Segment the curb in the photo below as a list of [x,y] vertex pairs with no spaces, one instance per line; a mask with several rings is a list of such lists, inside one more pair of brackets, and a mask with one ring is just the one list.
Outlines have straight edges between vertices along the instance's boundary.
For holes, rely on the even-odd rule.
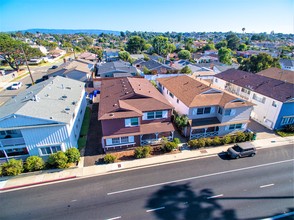
[[38,182],[25,184],[21,185],[14,186],[1,188],[0,191],[4,191],[14,189],[30,186],[32,186],[42,184],[54,182],[65,180],[77,178],[77,176],[69,176],[71,177],[67,177],[56,179],[50,180]]

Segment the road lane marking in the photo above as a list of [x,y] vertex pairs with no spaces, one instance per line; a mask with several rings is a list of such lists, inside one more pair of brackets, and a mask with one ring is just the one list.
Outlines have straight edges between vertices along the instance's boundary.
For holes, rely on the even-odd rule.
[[119,216],[115,217],[107,219],[105,220],[111,220],[120,219],[121,217],[122,216]]
[[264,164],[248,167],[241,168],[237,169],[219,172],[215,173],[192,177],[181,179],[170,181],[154,184],[137,187],[123,190],[111,192],[107,193],[107,195],[111,195],[123,193],[133,191],[160,186],[175,183],[181,182],[198,179],[208,177],[225,174],[241,171],[248,170],[256,168],[264,167],[278,164],[290,162],[294,161],[294,159],[290,159],[288,160],[287,160],[275,162]]
[[71,202],[76,202],[78,200],[71,200]]
[[286,213],[279,215],[268,218],[267,218],[261,220],[272,220],[279,219],[285,217],[291,216],[294,215],[294,212],[288,212],[290,213]]
[[221,197],[224,195],[222,194],[218,194],[220,195],[210,196],[212,197],[207,197],[207,199],[209,199]]
[[271,187],[269,186],[274,186],[276,184],[266,184],[268,185],[264,185],[260,186],[260,188]]
[[158,207],[160,208],[149,209],[151,210],[146,210],[146,212],[151,212],[163,209],[165,209],[165,207]]

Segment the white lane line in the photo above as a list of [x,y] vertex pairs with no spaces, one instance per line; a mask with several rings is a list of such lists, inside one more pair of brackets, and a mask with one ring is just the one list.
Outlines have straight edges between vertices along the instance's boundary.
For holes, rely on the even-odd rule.
[[71,202],[76,202],[78,200],[71,200]]
[[202,178],[209,177],[213,176],[226,174],[236,172],[258,168],[272,165],[284,163],[294,161],[294,159],[291,159],[287,160],[270,163],[264,164],[248,167],[236,169],[232,170],[209,174],[198,176],[187,178],[170,181],[154,184],[138,187],[128,189],[117,191],[107,193],[107,195],[112,195],[122,193],[139,190],[153,187],[160,186],[168,184],[176,183],[186,181],[198,179]]
[[268,218],[262,219],[263,220],[272,220],[279,219],[285,217],[291,216],[294,215],[294,212],[289,212],[291,213],[286,213],[279,215]]
[[165,207],[158,207],[160,208],[149,209],[151,210],[146,210],[146,212],[151,212],[163,209],[165,209]]
[[260,186],[260,188],[271,187],[269,186],[274,186],[276,184],[266,184],[268,185],[264,185]]
[[224,195],[222,194],[218,194],[220,195],[210,196],[212,197],[207,197],[207,199],[209,199],[221,197]]
[[119,216],[115,217],[107,219],[105,220],[111,220],[120,219],[121,217],[122,216]]

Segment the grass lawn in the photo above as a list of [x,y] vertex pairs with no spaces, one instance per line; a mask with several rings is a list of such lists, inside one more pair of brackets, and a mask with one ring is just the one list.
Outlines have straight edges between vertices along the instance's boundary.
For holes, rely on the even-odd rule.
[[85,113],[81,129],[80,133],[80,137],[78,141],[78,146],[79,150],[80,150],[85,147],[86,143],[87,135],[89,127],[90,122],[91,110],[89,107],[87,107]]

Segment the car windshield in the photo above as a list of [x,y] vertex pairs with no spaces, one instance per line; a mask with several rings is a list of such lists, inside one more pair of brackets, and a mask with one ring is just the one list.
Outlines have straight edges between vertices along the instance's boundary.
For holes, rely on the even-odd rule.
[[13,86],[17,86],[19,84],[17,83],[13,83]]
[[233,148],[236,152],[240,152],[243,151],[242,148],[241,148],[237,145],[236,144]]

